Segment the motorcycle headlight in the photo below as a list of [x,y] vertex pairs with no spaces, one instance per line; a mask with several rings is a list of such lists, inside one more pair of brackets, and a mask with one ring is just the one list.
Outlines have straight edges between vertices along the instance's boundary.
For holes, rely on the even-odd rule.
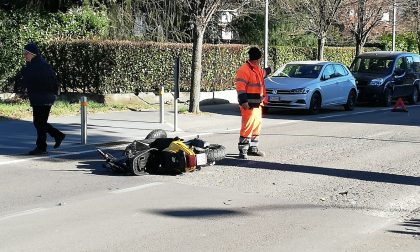
[[370,85],[374,86],[378,86],[382,85],[384,80],[381,78],[376,78],[378,79],[374,79],[370,81]]
[[295,94],[306,94],[310,91],[309,90],[308,88],[297,88],[299,89],[294,89],[290,90],[290,93]]

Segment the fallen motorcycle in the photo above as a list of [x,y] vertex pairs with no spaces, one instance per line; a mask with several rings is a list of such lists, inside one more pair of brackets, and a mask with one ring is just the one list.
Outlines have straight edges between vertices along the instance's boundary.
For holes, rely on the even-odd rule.
[[173,138],[168,138],[164,130],[159,129],[151,131],[144,140],[135,140],[127,146],[119,158],[115,157],[109,153],[106,153],[100,149],[97,149],[98,153],[105,159],[105,166],[116,173],[122,173],[136,175],[142,175],[147,173],[152,174],[162,174],[175,175],[200,169],[203,166],[214,165],[216,161],[222,160],[226,155],[226,151],[224,146],[216,144],[211,144],[198,137],[188,140],[184,140],[177,137]]

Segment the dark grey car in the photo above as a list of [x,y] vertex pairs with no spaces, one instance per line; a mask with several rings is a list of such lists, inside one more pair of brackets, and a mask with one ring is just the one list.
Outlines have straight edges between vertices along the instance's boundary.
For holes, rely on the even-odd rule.
[[350,69],[356,80],[357,87],[359,91],[358,101],[378,102],[385,106],[390,106],[393,99],[402,98],[407,98],[411,104],[416,104],[419,99],[420,71],[420,57],[418,54],[405,52],[391,52],[382,51],[378,52],[370,52],[361,54],[354,59]]

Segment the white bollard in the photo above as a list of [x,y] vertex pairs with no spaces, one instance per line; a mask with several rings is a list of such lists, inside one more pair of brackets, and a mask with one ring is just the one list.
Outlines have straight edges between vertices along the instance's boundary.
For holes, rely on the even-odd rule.
[[160,123],[163,124],[164,122],[164,86],[162,83],[160,86],[159,99],[160,97]]
[[87,142],[87,97],[83,96],[80,99],[80,103],[81,121],[81,144],[86,144]]

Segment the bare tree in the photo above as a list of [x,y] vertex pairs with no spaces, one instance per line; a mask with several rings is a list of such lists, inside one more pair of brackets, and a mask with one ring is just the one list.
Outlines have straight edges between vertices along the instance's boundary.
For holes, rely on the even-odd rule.
[[179,4],[186,6],[191,16],[191,24],[193,27],[193,35],[192,39],[193,45],[192,62],[191,66],[192,72],[191,84],[190,99],[189,112],[196,113],[200,112],[199,104],[200,98],[201,81],[202,71],[202,51],[206,29],[208,25],[217,11],[229,8],[239,9],[248,4],[251,1],[227,0],[195,0],[187,1],[179,0]]
[[319,0],[315,6],[314,12],[316,18],[317,16],[317,21],[313,23],[313,28],[317,34],[318,40],[318,45],[317,56],[318,60],[323,60],[324,54],[324,50],[327,34],[331,26],[335,21],[338,10],[342,1],[343,0]]
[[356,44],[356,55],[359,55],[362,51],[362,49],[367,41],[372,30],[378,27],[382,24],[381,20],[382,20],[384,13],[389,13],[389,0],[347,0],[343,6],[343,13],[348,15],[343,22],[349,24],[349,28],[354,37]]
[[193,28],[193,43],[192,66],[191,64],[192,72],[190,98],[189,112],[197,113],[200,112],[199,106],[200,96],[200,91],[202,71],[202,51],[204,35],[208,24],[216,11],[219,9],[222,3],[222,0],[202,0],[198,1],[187,1],[188,7],[190,9],[193,16],[192,20]]
[[418,50],[420,53],[420,0],[412,0],[413,10],[415,14],[415,21],[416,37]]
[[412,25],[412,28],[416,35],[416,39],[418,51],[420,52],[420,0],[405,0],[407,1],[402,1],[396,2],[397,6],[404,9],[405,10],[404,17],[407,20],[411,21]]
[[[126,10],[124,15],[116,19],[120,21],[126,18],[131,19],[131,23],[126,27],[133,27],[135,15],[141,13],[143,18],[145,18],[146,36],[158,41],[169,41],[184,42],[189,39],[193,45],[191,69],[192,74],[191,79],[190,104],[189,111],[195,113],[200,112],[199,106],[201,85],[202,67],[202,51],[206,30],[217,12],[226,9],[234,9],[238,11],[243,9],[243,7],[252,3],[263,3],[265,0],[161,0],[109,0],[108,6],[121,6],[115,10]],[[192,31],[191,39],[186,31]],[[129,9],[133,9],[130,16]],[[113,14],[123,13],[118,11]],[[89,0],[93,2],[99,0]],[[126,34],[127,30],[122,32]],[[116,29],[117,32],[122,30]]]
[[318,43],[317,58],[319,60],[323,60],[324,50],[325,45],[327,36],[330,29],[332,25],[336,23],[336,20],[339,8],[340,8],[343,0],[292,0],[294,1],[289,1],[288,5],[296,15],[299,18],[304,22],[307,22],[307,30],[317,36]]
[[146,40],[160,41],[181,42],[187,42],[191,41],[191,35],[189,31],[187,11],[183,5],[179,5],[177,1],[169,0],[136,0],[137,4],[135,12],[135,18],[141,19],[142,23],[140,24],[144,30],[143,38]]

